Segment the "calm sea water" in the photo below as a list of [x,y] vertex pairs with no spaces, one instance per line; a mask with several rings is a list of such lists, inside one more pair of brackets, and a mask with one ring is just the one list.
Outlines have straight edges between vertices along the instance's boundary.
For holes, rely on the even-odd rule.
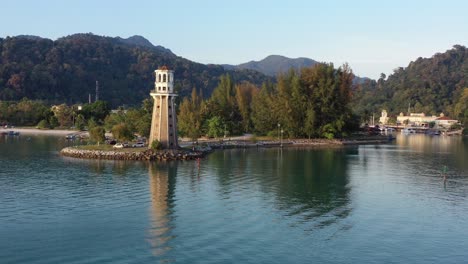
[[[343,148],[311,149],[304,148],[227,150],[212,153],[201,162],[200,167],[193,161],[163,163],[80,160],[58,156],[58,150],[70,143],[59,137],[0,137],[0,263],[337,263],[468,263],[468,140],[456,137],[432,137],[420,135],[398,136],[396,143],[385,145],[370,145]],[[441,175],[445,169],[448,177],[445,184]]]

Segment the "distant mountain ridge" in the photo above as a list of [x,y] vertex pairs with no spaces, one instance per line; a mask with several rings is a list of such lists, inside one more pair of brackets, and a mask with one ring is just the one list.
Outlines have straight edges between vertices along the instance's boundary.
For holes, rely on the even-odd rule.
[[[296,70],[301,70],[299,69],[313,66],[319,62],[312,59],[303,57],[295,58],[290,58],[280,55],[270,55],[265,58],[259,61],[251,61],[237,65],[233,65],[225,64],[221,65],[227,70],[240,69],[245,69],[254,70],[262,73],[266,75],[274,77],[281,73],[285,73],[292,68]],[[371,79],[364,77],[355,76],[354,82],[358,84],[363,83]]]
[[150,41],[143,37],[138,35],[135,35],[130,37],[125,39],[126,38],[116,37],[116,39],[117,39],[124,43],[132,45],[147,47],[154,47],[154,46]]
[[20,38],[22,38],[32,40],[40,40],[44,38],[38,36],[32,35],[19,35],[15,37]]
[[[114,107],[125,104],[136,105],[146,98],[154,85],[154,71],[158,66],[166,65],[175,70],[175,88],[182,97],[190,94],[193,88],[203,91],[203,96],[209,96],[219,82],[219,77],[227,73],[237,82],[247,81],[259,86],[266,81],[274,81],[274,76],[291,68],[297,69],[314,65],[317,61],[305,58],[290,59],[284,56],[272,55],[260,61],[253,61],[237,65],[208,65],[197,63],[173,54],[170,50],[160,46],[156,46],[142,36],[134,36],[127,38],[98,36],[90,33],[72,35],[53,40],[36,36],[24,35],[13,37],[0,38],[0,100],[19,100],[24,97],[43,100],[53,103],[75,103],[86,102],[89,94],[95,95],[95,81],[100,83],[100,98],[107,101]],[[353,93],[354,109],[363,114],[377,112],[384,108],[390,113],[398,113],[407,109],[409,104],[413,111],[429,114],[438,114],[442,111],[452,117],[458,118],[454,106],[461,97],[462,90],[468,86],[468,49],[464,46],[456,45],[451,49],[428,58],[418,58],[407,66],[398,68],[388,77],[384,76],[377,80],[355,77],[355,83],[360,84]]]
[[156,46],[141,36],[134,36],[127,38],[99,36],[91,33],[78,33],[53,40],[41,37],[24,35],[24,36],[0,38],[0,100],[10,101],[16,101],[26,97],[37,100],[43,100],[52,104],[59,104],[65,102],[71,104],[87,102],[89,94],[95,96],[95,82],[100,81],[99,98],[109,102],[112,107],[123,105],[135,105],[140,104],[142,100],[149,97],[149,92],[154,86],[154,70],[161,66],[166,65],[175,71],[175,88],[181,97],[190,94],[192,89],[202,90],[205,96],[209,96],[218,84],[221,75],[229,74],[237,82],[247,81],[259,86],[265,81],[274,79],[259,72],[250,70],[227,70],[219,65],[208,65],[197,63],[173,54],[170,50],[160,46]]
[[278,55],[271,55],[259,61],[251,61],[237,65],[232,65],[226,64],[222,66],[226,69],[246,69],[255,70],[269,76],[275,76],[279,73],[283,73],[287,72],[290,68],[297,69],[313,66],[319,62],[312,59],[307,58],[303,57],[295,58],[289,58],[284,56]]
[[151,43],[150,41],[143,37],[139,35],[135,35],[125,39],[120,37],[117,37],[115,38],[123,43],[130,45],[138,46],[142,47],[153,48],[157,49],[161,51],[166,52],[173,54],[171,50],[159,45],[156,46]]

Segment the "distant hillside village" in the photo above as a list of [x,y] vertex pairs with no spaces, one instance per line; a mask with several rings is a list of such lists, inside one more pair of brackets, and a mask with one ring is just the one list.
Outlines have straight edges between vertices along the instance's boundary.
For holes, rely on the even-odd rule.
[[[389,117],[386,110],[383,110],[379,119],[379,123],[382,125],[387,125],[391,124],[399,126],[423,127],[427,128],[444,129],[450,129],[455,127],[453,126],[461,126],[460,121],[446,116],[442,113],[438,116],[433,115],[427,117],[425,113],[411,113],[405,114],[402,112],[397,116],[393,118]],[[393,120],[393,122],[390,121]]]

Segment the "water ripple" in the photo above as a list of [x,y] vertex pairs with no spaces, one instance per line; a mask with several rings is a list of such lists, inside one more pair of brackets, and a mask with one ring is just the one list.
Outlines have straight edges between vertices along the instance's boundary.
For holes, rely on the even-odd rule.
[[[272,149],[228,150],[213,153],[203,159],[199,168],[195,162],[162,163],[79,160],[61,157],[54,150],[65,144],[51,137],[39,140],[21,141],[0,145],[0,161],[4,168],[0,173],[0,259],[6,263],[298,263],[308,263],[312,260],[321,263],[382,263],[395,262],[427,263],[442,262],[462,263],[467,257],[466,242],[468,219],[468,167],[458,157],[466,157],[467,149],[459,142],[443,141],[444,147],[432,140],[406,138],[393,145],[367,146],[339,149]],[[445,186],[441,176],[442,166],[447,166],[448,179]]]

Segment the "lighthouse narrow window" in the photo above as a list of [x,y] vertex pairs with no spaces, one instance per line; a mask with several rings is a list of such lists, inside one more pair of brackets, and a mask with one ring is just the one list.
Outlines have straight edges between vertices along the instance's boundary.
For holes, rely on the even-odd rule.
[[163,82],[166,82],[166,74],[163,74]]
[[171,77],[170,79],[171,75],[169,73],[168,75],[168,82],[170,82],[170,81]]
[[161,82],[161,74],[159,74],[158,77],[158,82]]

